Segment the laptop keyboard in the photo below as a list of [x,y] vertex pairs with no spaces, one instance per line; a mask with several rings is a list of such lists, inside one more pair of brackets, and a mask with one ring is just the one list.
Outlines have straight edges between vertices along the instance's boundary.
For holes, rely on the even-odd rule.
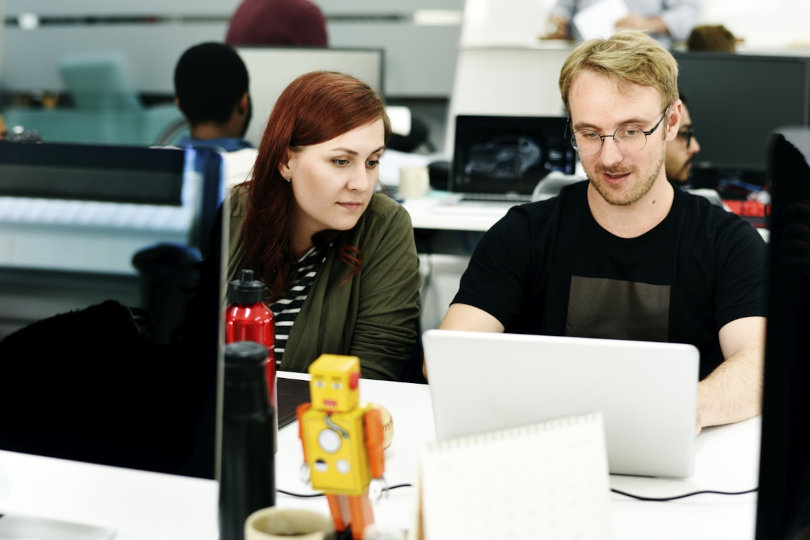
[[164,231],[175,233],[188,233],[192,219],[192,209],[181,206],[172,206],[71,200],[10,197],[0,197],[0,223],[8,225],[37,225],[63,228],[80,227],[89,227],[101,230]]

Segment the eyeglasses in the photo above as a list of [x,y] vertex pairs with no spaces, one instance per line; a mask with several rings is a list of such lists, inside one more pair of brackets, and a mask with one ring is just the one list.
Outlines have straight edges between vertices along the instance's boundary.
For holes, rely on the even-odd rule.
[[648,136],[655,132],[658,127],[666,116],[668,112],[668,106],[664,111],[662,116],[656,124],[648,131],[643,130],[636,126],[632,125],[627,125],[621,126],[611,135],[602,135],[590,129],[583,129],[575,131],[572,135],[570,141],[574,149],[578,151],[581,156],[591,156],[599,153],[606,138],[612,137],[622,150],[626,152],[637,152],[641,150],[645,147]]
[[677,135],[685,140],[687,149],[689,147],[692,139],[695,135],[695,130],[691,127],[690,127],[678,132]]

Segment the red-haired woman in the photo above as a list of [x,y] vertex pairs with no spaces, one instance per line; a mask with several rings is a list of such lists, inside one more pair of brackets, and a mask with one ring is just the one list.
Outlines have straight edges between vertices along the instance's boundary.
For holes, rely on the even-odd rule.
[[368,85],[348,75],[320,71],[306,74],[293,81],[278,98],[263,135],[251,180],[233,189],[231,200],[229,279],[234,279],[239,269],[250,268],[270,288],[268,303],[276,318],[276,355],[278,369],[303,372],[322,353],[358,355],[363,378],[398,379],[418,337],[420,274],[409,214],[394,200],[375,191],[379,175],[379,162],[392,131],[382,100]]

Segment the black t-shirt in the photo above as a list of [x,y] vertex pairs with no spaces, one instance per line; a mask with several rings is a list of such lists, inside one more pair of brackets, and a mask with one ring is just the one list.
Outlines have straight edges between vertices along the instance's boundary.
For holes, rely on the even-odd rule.
[[701,197],[676,189],[672,207],[666,218],[653,229],[636,238],[627,239],[614,236],[596,223],[587,204],[587,180],[564,189],[557,198],[514,207],[482,237],[463,276],[453,302],[473,305],[493,315],[505,326],[505,332],[687,343],[697,346],[701,356],[700,378],[705,377],[723,361],[717,333],[726,323],[745,316],[766,316],[766,245],[752,225]]

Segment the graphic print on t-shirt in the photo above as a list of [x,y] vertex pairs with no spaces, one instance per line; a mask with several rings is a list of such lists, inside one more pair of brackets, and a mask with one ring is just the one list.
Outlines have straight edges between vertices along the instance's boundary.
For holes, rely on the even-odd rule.
[[573,275],[571,279],[566,325],[566,336],[635,340],[667,342],[668,338],[670,295],[670,286],[601,278],[589,278]]

